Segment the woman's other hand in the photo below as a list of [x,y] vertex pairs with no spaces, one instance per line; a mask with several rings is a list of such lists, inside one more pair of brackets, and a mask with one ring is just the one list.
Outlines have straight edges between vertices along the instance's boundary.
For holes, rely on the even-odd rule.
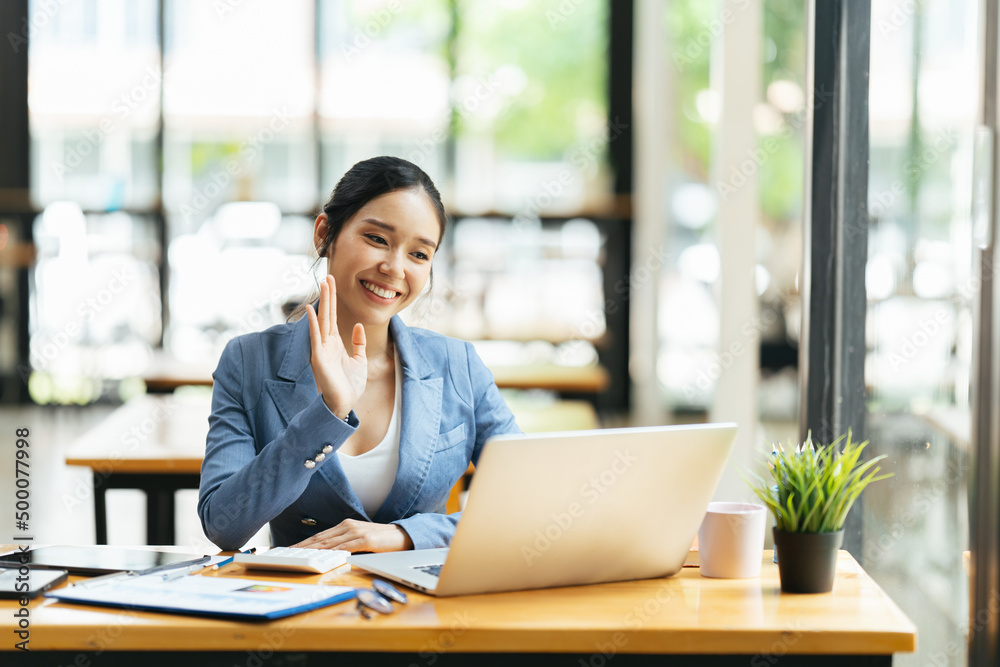
[[311,349],[310,362],[318,390],[330,411],[340,418],[345,419],[365,391],[367,380],[367,359],[365,349],[366,341],[364,327],[358,322],[354,327],[352,333],[353,354],[349,354],[343,343],[337,324],[336,305],[336,285],[332,276],[327,275],[320,286],[319,310],[318,315],[310,303],[307,307],[307,316],[309,320]]
[[352,552],[387,552],[413,549],[413,544],[407,533],[397,524],[383,524],[347,519],[334,527],[328,529],[292,546],[300,548],[333,549],[340,549]]

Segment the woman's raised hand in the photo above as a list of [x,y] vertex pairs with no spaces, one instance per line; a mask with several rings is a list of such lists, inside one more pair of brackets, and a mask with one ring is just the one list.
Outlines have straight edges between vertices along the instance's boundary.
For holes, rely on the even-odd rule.
[[310,361],[318,390],[327,406],[337,417],[346,418],[364,392],[367,381],[367,359],[365,350],[366,340],[364,328],[361,323],[355,324],[352,333],[353,354],[349,354],[343,343],[337,324],[336,305],[336,286],[333,276],[327,275],[320,286],[319,310],[318,315],[310,303],[307,307],[307,316],[309,320],[311,348]]

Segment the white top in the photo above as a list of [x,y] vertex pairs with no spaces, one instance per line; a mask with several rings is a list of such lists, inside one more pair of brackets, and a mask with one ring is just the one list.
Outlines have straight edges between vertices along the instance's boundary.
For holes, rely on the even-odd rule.
[[395,395],[391,419],[385,437],[376,447],[360,455],[353,456],[337,451],[340,464],[352,488],[359,499],[367,515],[372,518],[387,498],[395,480],[399,461],[399,448],[401,428],[401,368],[397,352],[394,356],[395,368]]

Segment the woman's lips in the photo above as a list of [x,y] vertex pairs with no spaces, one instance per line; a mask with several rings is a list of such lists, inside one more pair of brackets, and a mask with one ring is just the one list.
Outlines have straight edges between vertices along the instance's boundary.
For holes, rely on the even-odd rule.
[[361,283],[364,288],[369,292],[383,299],[390,300],[394,299],[402,293],[392,290],[388,290],[367,281],[362,280]]

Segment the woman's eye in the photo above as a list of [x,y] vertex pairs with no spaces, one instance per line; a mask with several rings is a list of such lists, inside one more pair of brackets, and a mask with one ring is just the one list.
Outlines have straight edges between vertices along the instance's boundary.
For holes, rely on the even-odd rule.
[[385,240],[381,237],[377,235],[371,234],[365,234],[366,238],[376,243],[385,244]]
[[429,259],[428,255],[422,252],[416,252],[412,254],[418,259],[423,260]]

